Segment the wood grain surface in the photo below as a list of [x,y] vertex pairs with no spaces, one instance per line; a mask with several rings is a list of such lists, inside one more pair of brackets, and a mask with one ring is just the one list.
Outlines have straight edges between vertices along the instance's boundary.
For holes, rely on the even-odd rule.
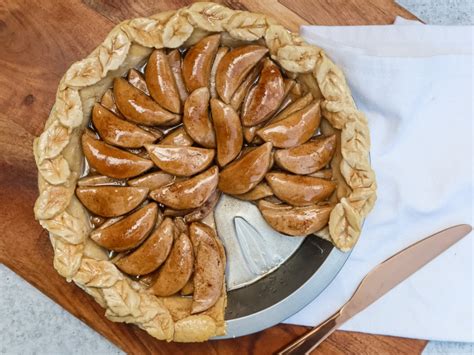
[[[308,329],[300,326],[279,325],[256,334],[235,339],[208,342],[199,344],[176,344],[157,341],[138,328],[108,321],[102,308],[76,286],[67,283],[52,267],[52,250],[47,234],[33,218],[33,205],[37,195],[37,174],[32,153],[33,138],[40,134],[54,100],[57,85],[61,77],[72,63],[84,57],[98,45],[115,24],[124,19],[141,16],[190,4],[188,0],[109,0],[71,0],[67,1],[45,0],[2,0],[0,5],[0,200],[2,209],[0,223],[0,261],[74,315],[127,352],[137,354],[242,354],[246,353],[265,354],[274,352]],[[393,22],[396,15],[414,17],[390,0],[259,0],[219,1],[231,7],[266,13],[273,16],[290,29],[297,31],[299,25],[307,23],[331,25],[342,24],[384,24]],[[314,352],[328,354],[419,354],[425,345],[425,341],[371,335],[347,332],[336,332]]]

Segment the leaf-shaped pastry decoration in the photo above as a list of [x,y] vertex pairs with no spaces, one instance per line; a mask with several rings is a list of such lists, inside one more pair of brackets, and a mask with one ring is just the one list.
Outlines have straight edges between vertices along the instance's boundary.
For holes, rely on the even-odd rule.
[[80,267],[83,253],[84,245],[82,244],[71,244],[63,240],[62,238],[51,235],[51,241],[53,246],[54,252],[54,258],[53,265],[59,274],[64,277],[69,281],[70,281]]
[[102,67],[98,57],[94,56],[91,56],[73,64],[65,74],[65,81],[64,81],[67,86],[79,87],[83,87],[90,86],[96,83],[102,79]]
[[37,142],[37,158],[39,165],[46,159],[51,159],[57,157],[62,151],[69,142],[70,140],[70,130],[67,128],[61,125],[58,121],[54,121],[40,136]]
[[309,72],[313,70],[316,64],[316,57],[320,51],[317,47],[308,45],[296,46],[298,45],[288,45],[280,48],[277,52],[276,58],[282,67],[290,72],[301,73]]
[[346,160],[342,160],[340,165],[340,169],[341,173],[346,181],[353,189],[358,188],[369,187],[374,182],[375,178],[374,172],[370,168],[370,166],[365,166],[359,169],[351,166],[349,164]]
[[62,125],[69,128],[73,128],[78,127],[82,123],[83,119],[82,105],[79,93],[77,90],[71,88],[67,88],[58,93],[55,107],[56,113]]
[[94,298],[94,299],[101,307],[106,308],[106,304],[104,299],[103,296],[102,290],[100,288],[88,287],[81,284],[77,282],[75,282],[76,285],[88,294]]
[[38,169],[44,179],[48,182],[53,185],[57,185],[62,184],[67,181],[71,173],[67,160],[62,156],[57,156],[56,158],[44,160],[39,166],[38,164]]
[[38,198],[35,203],[34,210],[36,219],[40,220],[45,219],[49,219],[53,218],[65,210],[67,207],[73,194],[74,189],[60,185],[58,186],[49,186],[43,190]]
[[228,31],[231,36],[237,39],[249,41],[253,41],[257,40],[263,36],[267,28],[267,23],[266,18],[263,14],[258,14],[245,11],[239,11],[229,18],[226,24],[224,24],[224,28]]
[[105,76],[108,71],[114,70],[118,68],[123,62],[127,56],[131,43],[127,35],[123,31],[119,30],[114,34],[109,36],[99,48],[99,52],[98,57],[101,64],[103,70],[102,75]]
[[173,15],[163,28],[163,43],[165,47],[172,48],[176,48],[182,45],[191,35],[194,29],[194,28],[189,22],[187,18],[184,14],[178,12],[174,15]]
[[342,251],[348,251],[354,246],[357,241],[360,234],[361,222],[361,218],[357,211],[354,209],[346,198],[342,198],[341,200],[331,212],[329,223],[329,231],[334,244]]
[[139,294],[132,289],[128,283],[127,280],[123,279],[116,282],[112,287],[104,288],[103,291],[104,298],[106,302],[108,307],[115,315],[120,316],[124,316],[131,315],[135,317],[140,315],[139,304],[140,306],[140,298]]
[[152,336],[160,340],[172,341],[175,332],[173,319],[167,309],[166,311],[160,313],[154,318],[148,322],[139,323],[138,326],[147,332]]
[[98,287],[102,288],[111,287],[118,281],[123,279],[123,275],[115,266],[115,265],[107,261],[98,261],[93,259],[87,258],[83,258],[80,267],[74,277],[74,281],[83,285],[91,287]]
[[316,79],[323,95],[326,100],[342,102],[353,101],[343,73],[326,55],[322,50],[317,54],[316,68],[314,72]]
[[376,184],[374,181],[369,187],[359,188],[354,189],[348,198],[352,206],[358,210],[359,214],[364,216],[368,214],[372,209],[375,203],[377,197],[376,194]]
[[40,224],[51,233],[58,237],[60,237],[67,242],[72,244],[76,244],[83,243],[87,235],[87,226],[85,226],[81,220],[64,211],[52,219],[46,220],[40,220]]
[[342,154],[346,162],[354,169],[361,168],[365,170],[370,166],[367,153],[370,149],[370,138],[367,124],[363,124],[358,120],[346,123],[345,128],[341,133],[341,146],[346,148],[342,150]]
[[270,51],[271,55],[275,55],[281,47],[292,44],[292,40],[291,33],[287,29],[282,26],[278,25],[272,25],[268,27],[268,28],[265,34],[265,42]]
[[185,12],[188,16],[189,21],[196,27],[198,27],[210,32],[220,32],[224,30],[223,26],[227,21],[229,17],[233,15],[233,11],[226,7],[210,2],[200,2],[192,4]]
[[165,22],[171,17],[174,12],[168,12],[166,13],[162,13],[159,19],[153,18],[136,18],[132,20],[126,25],[123,28],[128,35],[136,42],[146,47],[162,48],[163,46],[162,32]]
[[321,104],[322,113],[325,118],[329,121],[334,128],[339,129],[343,129],[346,122],[350,120],[350,116],[354,115],[356,111],[354,103],[351,101],[334,101],[324,100]]

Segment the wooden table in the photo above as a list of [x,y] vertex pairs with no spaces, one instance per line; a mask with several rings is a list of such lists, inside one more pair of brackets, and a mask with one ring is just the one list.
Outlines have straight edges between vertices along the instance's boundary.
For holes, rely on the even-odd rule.
[[[0,5],[0,104],[0,199],[2,206],[0,225],[0,261],[74,315],[129,353],[180,354],[199,354],[208,353],[231,354],[254,353],[262,354],[274,352],[309,328],[299,326],[279,325],[257,334],[230,340],[214,341],[201,344],[169,344],[155,340],[138,328],[108,321],[103,315],[104,311],[88,296],[72,284],[68,284],[52,268],[52,250],[46,233],[34,220],[32,208],[37,195],[36,171],[32,150],[32,139],[40,134],[54,100],[56,88],[60,78],[72,63],[84,57],[98,45],[115,24],[123,19],[146,15],[190,4],[190,0],[115,0],[72,0],[68,1],[46,0],[4,0]],[[293,31],[297,31],[299,26],[306,23],[332,25],[391,24],[396,15],[413,18],[411,14],[390,0],[227,0],[222,2],[231,7],[270,14]],[[334,334],[315,351],[322,354],[380,354],[385,353],[412,354],[421,352],[427,342],[423,341],[339,331]]]

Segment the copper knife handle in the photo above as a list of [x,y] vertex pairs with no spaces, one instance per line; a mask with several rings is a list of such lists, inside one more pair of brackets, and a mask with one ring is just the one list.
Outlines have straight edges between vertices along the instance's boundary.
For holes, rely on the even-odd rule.
[[295,355],[306,354],[313,350],[331,334],[344,323],[346,319],[343,319],[343,307],[322,323],[304,335],[293,342],[285,348],[281,350],[276,354],[281,355],[286,355],[290,354]]

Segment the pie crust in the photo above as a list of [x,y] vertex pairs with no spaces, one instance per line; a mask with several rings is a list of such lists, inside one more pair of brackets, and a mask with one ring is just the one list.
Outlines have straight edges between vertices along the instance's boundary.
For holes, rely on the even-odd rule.
[[336,132],[340,149],[331,162],[334,177],[337,181],[337,203],[331,213],[328,226],[317,234],[328,240],[345,252],[355,244],[360,234],[362,222],[376,201],[376,184],[369,158],[370,141],[368,125],[364,114],[357,109],[342,72],[320,48],[307,44],[297,35],[290,32],[265,15],[235,10],[214,3],[202,2],[174,11],[165,12],[146,18],[138,18],[122,22],[111,31],[103,43],[84,59],[73,64],[60,81],[55,102],[42,134],[34,142],[34,153],[39,172],[38,178],[39,196],[34,207],[35,216],[41,225],[49,231],[54,251],[54,266],[60,275],[73,282],[94,298],[106,311],[105,316],[112,321],[135,324],[156,338],[169,341],[187,342],[204,341],[214,336],[225,334],[224,312],[227,293],[222,294],[216,305],[204,313],[190,315],[190,299],[179,297],[159,298],[148,293],[143,286],[127,277],[110,262],[107,253],[88,238],[91,228],[88,212],[74,194],[76,183],[81,173],[83,157],[80,138],[89,121],[92,107],[112,84],[113,78],[123,76],[131,68],[138,67],[145,62],[154,48],[174,48],[191,45],[210,33],[222,33],[222,38],[229,42],[248,41],[262,41],[268,47],[272,59],[288,72],[307,84],[315,98],[320,98],[323,120],[321,127],[323,134]]

